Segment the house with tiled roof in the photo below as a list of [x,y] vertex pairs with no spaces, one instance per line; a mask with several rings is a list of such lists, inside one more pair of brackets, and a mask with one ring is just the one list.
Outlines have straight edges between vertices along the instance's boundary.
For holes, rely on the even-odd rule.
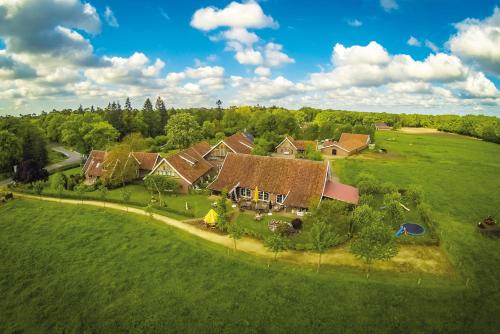
[[239,154],[251,154],[254,146],[252,137],[243,133],[239,132],[225,138],[215,145],[208,151],[202,156],[209,161],[219,169],[226,156],[229,152]]
[[[108,161],[108,154],[106,151],[98,150],[92,150],[89,155],[84,165],[83,170],[85,177],[85,184],[94,184],[103,174],[107,168],[112,168],[116,164],[112,161]],[[136,177],[141,178],[150,173],[158,161],[160,157],[158,153],[138,152],[131,152],[128,157],[128,162],[133,163],[136,169]]]
[[357,153],[368,147],[370,143],[370,136],[365,134],[342,133],[342,134],[338,142],[334,141],[326,140],[323,144],[319,146],[319,150],[325,155],[340,156],[349,156],[353,154]]
[[180,152],[164,158],[160,160],[148,175],[160,175],[174,178],[179,185],[179,193],[188,193],[190,189],[198,187],[200,183],[207,181],[215,172],[214,166],[208,161],[204,159],[201,153],[207,151],[207,144],[209,148],[210,146],[207,142],[202,142]]
[[[207,187],[215,193],[226,191],[229,197],[236,202],[252,202],[257,196],[260,206],[266,208],[271,208],[295,212],[302,212],[308,209],[312,200],[321,200],[324,196],[325,189],[328,183],[338,183],[331,181],[329,162],[320,162],[307,160],[228,153],[224,161],[221,169],[215,181]],[[331,191],[327,197],[356,204],[357,200],[355,194],[344,194],[346,188],[336,187],[335,191]]]
[[298,154],[304,154],[306,150],[307,146],[309,146],[316,150],[316,142],[312,141],[300,140],[295,140],[292,136],[287,136],[276,146],[275,151],[278,155],[283,156],[294,157]]
[[388,123],[382,122],[376,122],[375,124],[376,130],[381,131],[393,130],[392,129],[392,127],[387,124]]

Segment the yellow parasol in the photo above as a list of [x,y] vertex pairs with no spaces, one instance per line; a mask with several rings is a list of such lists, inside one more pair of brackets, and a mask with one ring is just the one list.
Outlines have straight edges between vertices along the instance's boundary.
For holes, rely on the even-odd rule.
[[218,218],[218,216],[214,209],[211,209],[204,218],[204,221],[206,224],[213,225],[215,224]]
[[257,186],[256,186],[254,191],[254,195],[253,200],[257,203],[259,199],[259,191]]

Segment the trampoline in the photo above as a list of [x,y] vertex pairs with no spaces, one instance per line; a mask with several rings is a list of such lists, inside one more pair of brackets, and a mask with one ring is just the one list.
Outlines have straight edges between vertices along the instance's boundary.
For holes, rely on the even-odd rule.
[[418,224],[412,223],[404,223],[396,233],[395,235],[398,236],[405,233],[409,235],[420,235],[424,234],[425,230],[424,227]]

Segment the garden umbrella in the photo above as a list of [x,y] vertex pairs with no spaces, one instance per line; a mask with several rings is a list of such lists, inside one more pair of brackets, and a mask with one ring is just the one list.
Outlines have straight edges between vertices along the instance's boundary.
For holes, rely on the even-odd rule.
[[218,216],[216,212],[212,209],[211,209],[204,218],[204,221],[206,224],[213,225],[216,223]]
[[259,195],[259,191],[257,185],[254,191],[254,195],[253,199],[257,204],[259,197],[258,197]]

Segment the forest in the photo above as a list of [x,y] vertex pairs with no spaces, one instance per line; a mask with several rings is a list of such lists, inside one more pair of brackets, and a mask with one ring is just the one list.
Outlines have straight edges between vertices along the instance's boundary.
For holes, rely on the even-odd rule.
[[500,143],[500,119],[492,116],[474,115],[431,115],[344,111],[340,110],[323,110],[306,107],[296,110],[289,110],[281,107],[247,106],[222,108],[222,101],[218,100],[215,108],[192,108],[188,109],[168,108],[159,96],[153,104],[148,97],[140,108],[133,107],[128,97],[122,107],[120,102],[110,102],[106,108],[94,107],[58,110],[27,115],[0,117],[0,173],[9,174],[13,172],[13,166],[17,166],[17,174],[29,171],[30,180],[47,177],[43,169],[47,162],[47,142],[55,142],[68,146],[86,155],[91,149],[106,149],[120,141],[129,134],[139,133],[145,138],[149,151],[162,152],[185,148],[201,140],[207,140],[212,143],[238,131],[250,132],[255,138],[254,154],[265,155],[270,153],[286,134],[298,139],[311,140],[338,139],[343,132],[371,134],[372,141],[376,141],[375,122],[384,122],[396,129],[400,127],[421,127],[436,128],[442,131],[475,137],[490,142]]

